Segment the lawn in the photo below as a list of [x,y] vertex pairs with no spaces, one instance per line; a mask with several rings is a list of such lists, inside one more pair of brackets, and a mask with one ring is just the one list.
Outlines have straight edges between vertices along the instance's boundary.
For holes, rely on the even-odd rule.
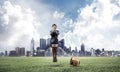
[[70,65],[69,64],[70,57],[58,57],[58,61],[57,63],[53,63],[52,61],[52,57],[0,57],[0,72],[120,72],[120,57],[77,57],[79,58],[81,63],[80,62],[80,66],[75,67]]

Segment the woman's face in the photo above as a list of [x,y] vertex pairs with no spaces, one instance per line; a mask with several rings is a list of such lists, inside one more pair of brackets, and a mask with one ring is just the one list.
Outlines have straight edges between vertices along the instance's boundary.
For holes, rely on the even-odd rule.
[[56,30],[57,26],[53,26],[52,29],[55,30]]

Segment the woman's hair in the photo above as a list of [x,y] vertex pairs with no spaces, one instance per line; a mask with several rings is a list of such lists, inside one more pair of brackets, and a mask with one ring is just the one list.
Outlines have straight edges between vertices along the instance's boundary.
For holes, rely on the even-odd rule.
[[55,24],[53,24],[52,27],[54,26],[58,26]]

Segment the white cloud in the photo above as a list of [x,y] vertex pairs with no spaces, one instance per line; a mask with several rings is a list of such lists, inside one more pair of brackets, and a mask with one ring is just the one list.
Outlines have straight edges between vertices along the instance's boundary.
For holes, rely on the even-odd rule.
[[64,18],[64,14],[65,16],[64,12],[57,13],[59,12],[57,11],[55,11],[53,15],[53,16],[56,20],[57,19],[61,18],[59,19]]
[[[64,18],[65,14],[64,12],[60,12],[56,11],[50,9],[50,6],[44,5],[44,4],[33,1],[33,2],[30,1],[26,4],[23,3],[27,3],[23,0],[19,2],[15,1],[14,3],[12,0],[10,1],[4,1],[4,2],[0,9],[0,16],[1,20],[0,21],[3,26],[0,25],[1,29],[0,30],[1,34],[0,35],[1,40],[0,43],[1,51],[14,49],[17,46],[24,46],[28,51],[30,48],[30,41],[32,38],[32,36],[35,40],[35,46],[39,46],[39,39],[42,38],[46,38],[50,37],[49,32],[53,23],[56,23],[58,25],[58,29],[60,29],[60,35],[59,37],[60,39],[64,37],[62,36],[73,27],[72,23],[73,23],[72,19],[70,19],[65,17]],[[4,19],[3,16],[6,15],[6,16]],[[32,5],[32,6],[30,5],[31,3]],[[69,27],[69,28],[67,27],[68,25]]]
[[[88,51],[91,47],[96,48],[104,48],[108,50],[120,50],[120,46],[119,48],[118,44],[114,43],[115,42],[111,39],[115,39],[114,38],[116,34],[114,33],[114,29],[117,28],[119,29],[120,27],[119,23],[120,23],[118,20],[114,20],[114,16],[119,13],[120,13],[120,7],[119,7],[115,4],[111,3],[111,1],[109,0],[95,0],[91,5],[87,6],[86,7],[79,10],[78,11],[79,15],[76,22],[74,22],[75,25],[73,33],[65,35],[66,41],[68,46],[71,45],[74,49],[74,46],[76,46],[80,48],[80,43],[84,42],[87,48]],[[74,37],[77,37],[76,41],[72,42],[74,39]],[[119,32],[118,33],[119,35]],[[108,36],[109,35],[111,36]]]
[[[60,29],[60,34],[59,39],[64,38],[65,38],[65,43],[67,47],[71,46],[73,50],[76,47],[80,48],[80,44],[84,42],[86,46],[86,50],[89,50],[91,47],[96,48],[104,48],[108,50],[120,50],[119,45],[120,42],[119,37],[119,31],[118,32],[115,30],[119,30],[120,27],[119,22],[120,24],[120,21],[114,19],[114,16],[120,13],[120,7],[114,3],[110,3],[112,2],[109,0],[95,0],[91,5],[87,5],[87,6],[78,10],[78,16],[76,20],[77,21],[74,21],[70,18],[66,17],[66,16],[65,12],[51,10],[51,7],[47,5],[33,1],[29,3],[24,2],[25,0],[18,1],[14,2],[12,0],[8,1],[4,1],[4,2],[0,9],[0,33],[0,40],[1,38],[0,44],[1,50],[10,49],[14,49],[14,47],[19,46],[23,46],[29,49],[30,43],[30,41],[32,37],[34,38],[36,42],[36,46],[38,46],[39,38],[44,37],[46,38],[49,37],[49,32],[53,23],[56,23],[58,26],[59,31]],[[7,48],[10,47],[9,49]]]
[[0,16],[1,20],[0,21],[2,25],[1,29],[4,29],[4,33],[2,34],[1,35],[1,40],[2,38],[2,37],[7,39],[5,41],[4,39],[0,41],[0,45],[2,49],[0,50],[8,50],[13,49],[17,46],[22,46],[26,47],[27,51],[29,49],[30,45],[30,41],[32,38],[32,37],[36,39],[34,40],[39,40],[39,36],[40,37],[37,31],[36,32],[36,27],[34,26],[38,26],[37,24],[39,24],[39,28],[40,27],[42,26],[40,25],[41,23],[36,21],[37,19],[36,15],[35,17],[35,12],[29,8],[23,8],[19,5],[13,4],[9,1],[5,1],[2,7],[1,8],[1,18]]
[[120,34],[119,34],[114,38],[116,39],[113,39],[118,46],[120,46]]
[[2,23],[3,22],[2,26],[7,25],[8,25],[9,21],[9,16],[5,14],[5,16],[4,14],[1,18]]

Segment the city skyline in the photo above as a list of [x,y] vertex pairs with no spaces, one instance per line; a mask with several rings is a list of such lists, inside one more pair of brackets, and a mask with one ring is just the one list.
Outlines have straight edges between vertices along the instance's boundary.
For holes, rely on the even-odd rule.
[[[71,46],[70,47],[66,47],[65,44],[65,43],[64,39],[61,39],[58,44],[58,50],[57,48],[58,53],[57,51],[58,56],[69,56],[67,57],[72,56],[106,56],[104,57],[108,56],[111,57],[109,56],[114,57],[119,57],[120,53],[120,51],[108,50],[107,50],[103,48],[100,50],[99,48],[95,49],[96,48],[90,48],[90,51],[86,50],[86,47],[84,43],[81,44],[80,47],[77,48],[76,46],[72,51]],[[35,47],[34,44],[34,40],[32,37],[30,45],[30,49],[28,50],[25,49],[25,47],[15,47],[14,50],[7,51],[7,50],[4,52],[0,52],[0,56],[4,56],[2,57],[6,56],[15,57],[28,56],[26,57],[33,56],[31,57],[40,56],[44,57],[48,56],[52,56],[52,53],[50,45],[50,38],[46,39],[40,38],[39,45],[40,46]]]
[[[31,55],[35,54],[34,53],[34,50],[37,50],[38,47],[43,50],[46,50],[49,46],[50,48],[50,38],[45,39],[47,38],[40,38],[38,42],[38,45],[35,44],[34,38],[33,37],[30,41],[29,49],[24,47],[25,46],[17,46],[13,48],[10,50],[0,51],[2,52],[15,50],[13,49],[21,47],[19,48],[25,48],[27,52],[28,51],[31,51]],[[98,49],[102,49],[100,50],[104,49],[108,51],[120,51],[118,50],[108,50],[103,47],[103,48],[96,47],[98,48],[89,47],[89,49],[86,47],[85,46],[87,45],[84,43],[79,44],[79,47],[75,46],[73,49],[71,46],[69,46],[68,47],[64,45],[66,44],[64,43],[65,41],[66,40],[62,39],[58,41],[60,42],[59,43],[58,46],[62,48],[66,47],[68,49],[69,49],[69,47],[71,48],[71,51],[74,50],[76,51],[77,48],[77,51],[83,51],[83,52],[87,51],[91,51],[91,49],[95,49],[93,50]],[[85,48],[87,49],[85,51],[84,47]],[[84,53],[83,54],[84,56]]]
[[28,0],[30,1],[24,0],[20,0],[22,1],[17,0],[13,1],[14,0],[0,0],[0,51],[10,50],[15,48],[16,47],[24,47],[28,50],[30,47],[30,41],[33,37],[35,42],[35,46],[39,46],[39,40],[40,38],[44,38],[46,39],[50,37],[49,32],[51,29],[51,25],[55,23],[55,25],[56,23],[59,31],[60,31],[59,40],[64,39],[65,39],[65,46],[69,47],[70,45],[73,50],[76,47],[80,47],[80,44],[84,43],[86,47],[86,50],[90,50],[90,48],[96,48],[94,49],[100,48],[100,49],[104,48],[107,50],[116,50],[120,51],[120,23],[120,0],[77,0],[75,1],[71,0],[67,1],[59,0],[50,0],[52,1],[46,0]]

